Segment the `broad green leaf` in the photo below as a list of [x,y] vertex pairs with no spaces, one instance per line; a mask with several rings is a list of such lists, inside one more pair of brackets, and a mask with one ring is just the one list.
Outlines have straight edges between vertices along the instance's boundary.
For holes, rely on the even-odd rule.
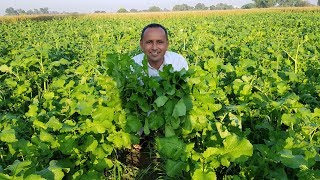
[[14,176],[19,174],[21,172],[28,170],[29,166],[30,168],[31,162],[32,161],[22,161],[22,162],[18,160],[15,160],[13,164],[8,166],[5,170],[10,170]]
[[45,178],[42,178],[40,175],[32,174],[28,176],[24,179],[27,180],[45,180]]
[[148,120],[147,118],[145,121],[145,122],[143,130],[146,135],[149,135],[150,133],[149,125]]
[[186,146],[181,139],[178,139],[178,137],[174,136],[171,137],[159,138],[156,139],[157,150],[158,149],[161,155],[162,153],[164,156],[173,160],[177,160],[181,158],[181,157],[185,151],[185,146]]
[[8,129],[6,130],[2,130],[0,134],[0,140],[4,142],[11,143],[15,142],[17,141],[15,133],[15,130],[13,129]]
[[149,129],[153,130],[157,130],[158,129],[162,126],[164,125],[165,121],[163,117],[159,115],[154,112],[150,114],[148,121],[149,125]]
[[53,118],[52,116],[46,124],[47,127],[50,128],[51,128],[55,131],[57,131],[61,129],[63,125],[62,124],[57,118],[53,116]]
[[130,132],[137,132],[141,130],[142,126],[142,124],[138,118],[139,117],[134,116],[130,116],[130,114],[127,118],[127,120],[126,124],[129,129]]
[[253,147],[249,140],[245,139],[241,139],[236,135],[233,134],[229,136],[223,141],[223,144],[224,146],[222,151],[221,151],[223,155],[228,157],[230,161],[234,161],[242,156],[252,156],[253,152]]
[[155,101],[155,102],[157,106],[157,107],[161,107],[162,106],[167,102],[168,98],[169,97],[163,96],[159,96]]
[[220,154],[221,152],[219,148],[213,147],[208,147],[203,153],[203,157],[206,159],[210,157],[211,156],[216,156]]
[[70,168],[65,167],[59,163],[59,162],[55,160],[51,160],[49,164],[49,167],[39,172],[40,175],[46,179],[57,179],[62,180],[65,175],[64,172],[67,173],[70,171]]
[[31,104],[30,106],[29,104],[29,109],[27,113],[26,114],[27,117],[36,117],[37,116],[38,106],[37,104]]
[[181,172],[185,169],[186,163],[179,161],[174,161],[170,159],[169,158],[166,162],[165,166],[166,172],[167,175],[171,177],[177,176],[177,175],[181,174]]
[[281,122],[286,125],[289,126],[291,126],[297,123],[297,121],[295,117],[291,114],[283,114],[281,118]]
[[47,132],[42,130],[40,133],[40,140],[44,142],[48,142],[53,143],[55,140],[54,136]]
[[216,173],[211,171],[207,172],[204,172],[202,168],[198,168],[200,169],[196,169],[192,177],[192,179],[197,180],[214,180],[218,179],[216,177]]
[[299,168],[303,166],[304,166],[308,167],[308,163],[304,158],[302,155],[293,155],[291,150],[285,149],[283,149],[283,150],[279,152],[280,156],[280,159],[283,164],[288,167],[293,168]]
[[102,171],[106,169],[106,168],[109,169],[113,167],[113,163],[112,160],[105,158],[101,159],[98,159],[94,164],[94,168],[99,171]]
[[37,128],[47,129],[47,128],[46,124],[36,119],[33,121],[33,125]]
[[44,99],[49,100],[53,99],[55,95],[54,92],[52,92],[46,91],[46,93],[45,91],[43,95]]
[[218,131],[221,138],[224,138],[230,135],[231,135],[231,134],[225,126],[220,122],[216,122],[215,125],[216,123],[216,127]]
[[91,135],[89,136],[87,136],[85,142],[83,146],[84,147],[84,151],[87,152],[91,152],[95,150],[98,145],[98,141]]
[[7,174],[0,173],[0,179],[3,180],[12,180],[13,178],[14,177],[10,176]]
[[167,125],[166,123],[165,128],[165,137],[170,137],[175,136],[175,132],[171,125]]
[[112,142],[116,148],[129,148],[131,146],[131,142],[130,135],[128,133],[122,132],[114,132],[107,137],[108,141]]
[[180,99],[176,105],[175,105],[172,115],[173,117],[177,118],[177,117],[186,115],[186,106],[183,100],[184,99]]
[[1,65],[0,67],[0,71],[6,73],[11,73],[12,71],[11,67],[8,67],[8,66],[4,64],[5,65]]
[[64,154],[69,155],[77,148],[76,139],[76,138],[71,135],[61,135],[63,136],[58,136],[60,137],[59,142],[60,146],[59,147],[60,151]]
[[93,102],[91,103],[88,101],[80,101],[77,105],[77,107],[76,107],[79,113],[79,114],[83,115],[87,115],[91,114],[91,113],[93,110]]

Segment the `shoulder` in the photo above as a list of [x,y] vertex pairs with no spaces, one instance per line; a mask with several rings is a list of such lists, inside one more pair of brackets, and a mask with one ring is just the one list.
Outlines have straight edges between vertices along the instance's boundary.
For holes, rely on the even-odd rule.
[[169,51],[167,51],[165,55],[165,58],[166,64],[172,64],[172,65],[174,69],[179,71],[180,70],[183,68],[186,68],[184,69],[188,70],[188,64],[185,58],[181,55],[175,52]]
[[185,60],[185,58],[181,55],[175,52],[169,51],[168,50],[165,54],[165,55],[168,59],[169,60],[179,59],[180,60]]
[[142,54],[139,54],[131,58],[136,62],[134,63],[136,63],[142,66],[142,62],[144,57],[144,53],[140,53]]

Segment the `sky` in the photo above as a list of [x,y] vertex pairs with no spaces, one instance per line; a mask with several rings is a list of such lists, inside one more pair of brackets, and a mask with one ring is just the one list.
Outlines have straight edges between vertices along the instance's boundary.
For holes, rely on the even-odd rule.
[[[21,9],[26,10],[43,8],[44,7],[48,7],[49,11],[68,12],[91,13],[97,11],[116,12],[119,8],[124,8],[128,10],[132,9],[143,10],[147,9],[152,6],[157,6],[162,9],[166,8],[167,9],[172,10],[173,6],[181,4],[187,4],[194,7],[198,3],[203,3],[207,6],[215,5],[219,3],[223,3],[235,6],[236,7],[240,7],[245,4],[253,2],[253,0],[161,0],[157,1],[151,0],[0,0],[0,15],[5,15],[5,9],[9,7],[13,7],[15,9]],[[316,4],[317,0],[309,0],[309,3]]]
[[0,0],[0,14],[3,15],[5,14],[5,9],[9,7],[13,7],[15,9],[20,9],[26,10],[33,9],[37,9],[45,7],[49,7],[49,11],[53,11],[64,12],[62,11],[70,12],[91,13],[97,10],[101,11],[112,12],[116,12],[119,8],[124,8],[128,10],[132,9],[143,10],[147,9],[152,6],[157,6],[162,9],[166,8],[167,9],[172,10],[173,6],[181,4],[187,4],[194,7],[198,3],[204,3],[206,6],[215,5],[219,3],[224,3],[239,7],[245,4],[253,2],[252,0],[161,0],[157,1],[153,0]]

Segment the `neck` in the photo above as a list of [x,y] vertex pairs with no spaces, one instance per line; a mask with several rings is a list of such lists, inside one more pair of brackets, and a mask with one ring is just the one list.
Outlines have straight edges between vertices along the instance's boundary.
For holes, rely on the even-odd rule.
[[159,70],[160,66],[163,64],[164,60],[163,58],[161,61],[153,62],[155,61],[148,61],[151,67],[155,68],[155,69]]

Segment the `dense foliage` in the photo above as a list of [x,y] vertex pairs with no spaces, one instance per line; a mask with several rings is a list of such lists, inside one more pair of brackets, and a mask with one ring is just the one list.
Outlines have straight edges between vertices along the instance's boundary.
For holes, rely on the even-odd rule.
[[[302,12],[270,12],[266,11],[234,15],[212,14],[187,14],[179,18],[173,15],[160,16],[156,14],[147,16],[119,17],[118,16],[63,18],[40,21],[27,20],[1,23],[0,48],[0,179],[74,179],[133,178],[137,175],[129,170],[130,166],[121,161],[121,151],[129,149],[140,141],[139,133],[143,128],[144,134],[154,137],[154,146],[151,150],[156,152],[161,158],[161,172],[158,176],[177,179],[232,179],[236,178],[279,179],[320,179],[319,149],[320,145],[320,11],[315,10]],[[138,44],[141,29],[149,22],[160,22],[169,29],[170,43],[171,50],[183,54],[189,61],[190,71],[173,72],[169,66],[156,78],[146,76],[145,68],[134,64],[130,57],[140,52]]]

